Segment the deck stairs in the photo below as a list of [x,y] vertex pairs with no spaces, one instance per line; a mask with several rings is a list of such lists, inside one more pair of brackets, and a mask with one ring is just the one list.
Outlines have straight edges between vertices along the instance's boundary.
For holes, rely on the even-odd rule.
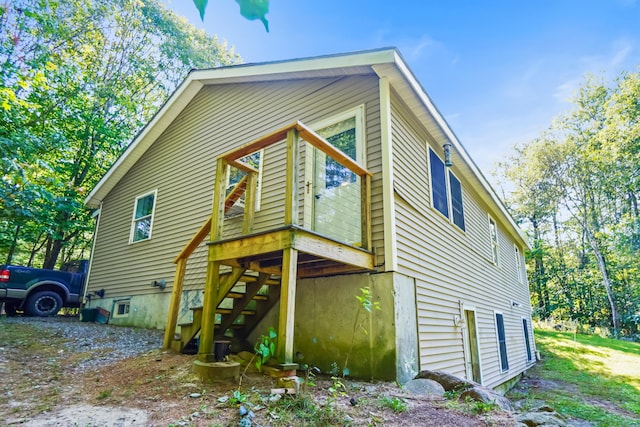
[[[255,274],[247,273],[242,275],[226,294],[217,307],[216,312],[215,339],[232,339],[245,340],[251,332],[278,301],[280,294],[280,283],[279,278],[273,278],[268,274]],[[178,325],[181,329],[172,344],[172,349],[187,354],[195,354],[198,349],[197,342],[202,324],[203,306],[190,307],[192,320]],[[225,275],[230,276],[231,272]]]

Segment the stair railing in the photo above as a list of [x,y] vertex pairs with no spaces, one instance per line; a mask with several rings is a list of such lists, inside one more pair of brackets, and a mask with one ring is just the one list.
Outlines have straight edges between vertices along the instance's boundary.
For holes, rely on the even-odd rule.
[[[163,348],[166,349],[170,348],[172,340],[174,339],[182,293],[187,262],[191,255],[209,234],[211,230],[212,218],[209,217],[174,260],[176,267],[168,316],[163,343]],[[251,184],[255,185],[255,180],[254,173],[249,172],[236,184],[226,198],[224,204],[224,209],[226,213],[245,193],[248,187],[251,188]],[[247,195],[248,196],[256,191],[250,191]],[[243,165],[240,161],[235,164]]]

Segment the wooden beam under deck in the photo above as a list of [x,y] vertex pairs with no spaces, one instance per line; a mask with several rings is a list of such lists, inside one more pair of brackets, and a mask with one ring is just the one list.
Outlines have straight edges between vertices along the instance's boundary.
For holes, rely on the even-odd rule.
[[348,273],[370,271],[374,270],[374,257],[372,252],[337,241],[294,225],[290,225],[270,231],[243,236],[237,238],[208,242],[209,248],[210,261],[235,267],[241,267],[272,274],[282,274],[283,251],[287,249],[296,249],[299,253],[297,278]]

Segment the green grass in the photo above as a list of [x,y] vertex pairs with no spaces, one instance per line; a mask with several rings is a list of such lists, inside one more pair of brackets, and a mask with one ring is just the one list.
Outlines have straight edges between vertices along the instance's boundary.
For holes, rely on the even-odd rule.
[[531,372],[531,376],[557,383],[558,387],[542,387],[528,389],[527,400],[533,402],[544,401],[562,415],[592,422],[594,426],[640,426],[640,344],[594,336],[552,331],[536,330],[535,336],[538,349],[542,356],[542,361]]

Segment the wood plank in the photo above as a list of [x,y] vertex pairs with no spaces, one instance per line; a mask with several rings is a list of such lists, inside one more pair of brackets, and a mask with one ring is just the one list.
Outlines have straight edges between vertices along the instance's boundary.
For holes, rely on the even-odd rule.
[[202,360],[206,359],[208,354],[213,353],[213,344],[215,325],[215,307],[213,304],[217,294],[217,290],[220,284],[220,263],[208,261],[207,276],[203,300],[202,322],[199,347],[198,352],[198,357]]
[[368,175],[361,177],[361,235],[362,233],[361,244],[364,249],[371,251],[372,247],[372,233],[371,210],[371,176]]
[[285,189],[284,225],[288,225],[297,222],[298,210],[298,178],[299,152],[298,133],[296,129],[291,129],[287,133],[286,152]]
[[216,294],[216,298],[213,302],[213,307],[217,308],[219,304],[223,301],[226,296],[237,283],[244,274],[246,272],[246,268],[234,267],[232,270],[231,274],[225,276],[221,281]]
[[301,122],[296,122],[296,128],[303,139],[329,156],[334,160],[359,176],[372,175],[372,173],[355,161],[349,156],[337,148],[332,145],[314,131]]
[[174,339],[180,304],[184,278],[186,268],[187,260],[186,258],[181,258],[177,264],[172,291],[164,337],[163,342],[163,348],[166,349],[170,348]]
[[288,248],[283,251],[283,262],[280,301],[278,329],[278,338],[276,348],[276,354],[279,362],[289,363],[293,363],[294,326],[295,316],[295,305],[297,278],[297,261],[298,251],[292,248]]
[[[225,308],[226,309],[217,308],[215,313],[228,315],[233,313],[233,309],[229,309]],[[247,315],[255,315],[255,310],[243,310],[238,314]]]
[[373,270],[374,266],[374,259],[373,254],[364,250],[335,242],[323,239],[310,233],[299,230],[295,234],[293,247],[299,251],[316,255],[320,257],[333,260],[339,263],[348,264],[366,269]]
[[232,166],[249,174],[250,173],[259,173],[259,171],[252,166],[243,162],[239,160],[235,160],[227,159],[227,162]]
[[248,155],[277,143],[285,140],[288,130],[295,126],[295,123],[294,123],[257,139],[244,145],[237,149],[232,150],[220,156],[222,158],[228,161],[240,159]]
[[[211,223],[210,240],[213,241],[218,240],[222,237],[223,229],[225,207],[224,200],[224,196],[226,189],[226,179],[229,166],[227,162],[223,159],[219,158],[217,162],[216,171],[216,177],[214,185],[214,198],[212,210]],[[213,261],[210,258],[209,261]]]
[[262,253],[268,253],[278,251],[291,246],[292,234],[289,229],[281,229],[281,230],[269,233],[262,233],[251,236],[244,236],[240,238],[221,242],[213,242],[210,246],[210,260],[217,261],[223,261],[247,257],[253,257]]
[[246,186],[247,190],[245,198],[244,215],[243,219],[242,232],[244,234],[250,234],[253,230],[256,205],[256,199],[258,176],[258,172],[251,172],[242,179],[246,179]]

